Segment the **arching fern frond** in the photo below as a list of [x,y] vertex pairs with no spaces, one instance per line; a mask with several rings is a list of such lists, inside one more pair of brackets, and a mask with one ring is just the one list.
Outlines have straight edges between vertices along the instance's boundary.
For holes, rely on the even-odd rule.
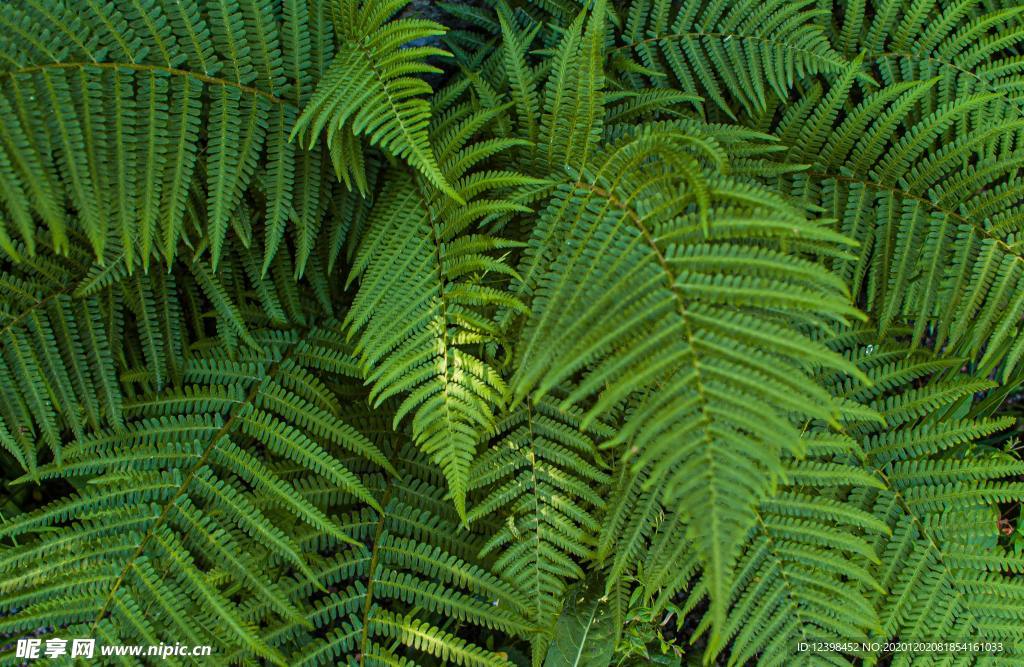
[[[781,457],[799,452],[797,430],[789,415],[832,420],[835,409],[829,397],[801,369],[817,362],[849,370],[850,366],[774,315],[785,311],[791,321],[842,320],[857,314],[848,305],[841,282],[815,265],[783,253],[777,245],[798,235],[833,245],[840,238],[757,188],[719,176],[702,166],[697,136],[651,130],[626,139],[609,149],[590,171],[561,186],[535,230],[562,229],[565,237],[534,253],[549,252],[551,258],[538,285],[519,346],[519,361],[513,385],[516,399],[537,400],[561,382],[583,373],[564,404],[593,400],[583,424],[632,398],[625,418],[612,442],[627,445],[636,469],[652,466],[647,484],[657,485],[665,499],[685,508],[707,575],[719,629],[724,618],[727,585],[741,539],[755,519],[753,508],[782,474]],[[729,275],[730,266],[757,267],[744,277]],[[535,235],[533,245],[551,242]],[[764,242],[747,242],[752,235]]]
[[367,136],[370,142],[404,159],[443,192],[457,200],[461,198],[437,165],[429,139],[431,108],[427,98],[432,88],[416,74],[441,73],[438,69],[422,62],[425,57],[450,55],[437,47],[403,45],[444,33],[444,26],[428,21],[417,19],[388,20],[392,14],[402,8],[409,1],[367,2],[356,0],[342,0],[336,14],[335,25],[339,38],[334,59],[315,92],[295,123],[291,136],[302,135],[304,143],[312,145],[326,127],[326,139],[333,152],[341,152],[341,162],[346,165],[345,178],[351,173],[357,183],[364,178],[357,173],[360,169],[345,152],[354,147],[342,139],[337,133]]
[[939,348],[981,359],[990,368],[1000,367],[1006,377],[1024,356],[1016,323],[1024,313],[1017,287],[1024,263],[1014,241],[1019,214],[1012,194],[1019,189],[1014,148],[992,148],[1001,133],[1018,131],[1019,120],[992,119],[986,126],[959,133],[954,142],[945,141],[949,129],[962,126],[976,113],[986,114],[995,96],[979,94],[960,97],[919,118],[917,110],[933,93],[937,80],[897,83],[873,92],[852,108],[848,103],[853,79],[848,75],[837,80],[825,98],[810,92],[811,104],[797,107],[784,116],[776,131],[791,146],[789,160],[813,163],[809,171],[785,176],[780,185],[794,195],[815,201],[839,221],[837,230],[859,241],[863,250],[855,257],[833,264],[866,308],[876,311],[880,332],[912,322],[916,344],[929,335]]
[[[303,397],[304,389],[289,379],[302,370],[295,359],[305,340],[287,333],[264,339],[265,356],[233,361],[213,355],[188,362],[182,372],[188,387],[181,393],[157,395],[127,404],[125,428],[104,430],[79,438],[64,448],[63,463],[40,466],[31,476],[37,479],[63,479],[79,487],[75,494],[3,524],[2,537],[18,544],[0,551],[0,587],[4,592],[3,632],[20,632],[35,627],[41,619],[93,636],[100,631],[109,641],[174,642],[185,632],[180,625],[157,622],[163,608],[179,619],[205,618],[208,622],[186,628],[188,633],[220,646],[231,646],[281,664],[288,664],[283,654],[267,642],[245,613],[246,604],[265,605],[281,618],[305,622],[302,612],[275,580],[280,575],[260,564],[271,558],[306,581],[318,581],[294,533],[297,520],[341,542],[353,543],[357,540],[289,480],[292,466],[326,481],[374,507],[379,505],[372,491],[326,447],[353,450],[373,461],[384,459],[373,443],[331,414],[312,409]],[[74,617],[49,602],[56,597],[80,605]],[[236,586],[247,592],[239,600]]]
[[[89,256],[80,251],[65,259],[42,253],[22,263],[4,266],[0,273],[3,307],[0,323],[0,377],[0,389],[4,398],[0,407],[0,446],[13,456],[23,470],[34,470],[39,457],[39,444],[49,448],[59,462],[65,432],[81,438],[87,431],[109,425],[118,426],[123,423],[121,382],[117,376],[117,342],[123,334],[123,312],[120,299],[111,295],[82,295],[75,289],[89,266]],[[153,281],[162,289],[167,281],[162,275],[145,280],[146,290]]]
[[[871,596],[880,589],[873,570],[878,561],[873,549],[875,537],[889,534],[888,524],[848,499],[851,489],[882,488],[882,480],[862,467],[863,455],[858,442],[819,423],[808,427],[800,437],[804,458],[787,457],[783,462],[784,474],[779,487],[768,492],[754,510],[755,520],[741,542],[728,593],[727,611],[720,644],[710,646],[704,657],[734,665],[833,664],[821,662],[821,653],[799,653],[797,644],[818,637],[844,636],[865,638],[880,627]],[[702,607],[710,593],[709,578],[693,540],[692,517],[671,503],[662,504],[662,494],[645,487],[651,471],[646,468],[633,477],[625,467],[612,493],[599,547],[609,581],[608,594],[613,594],[612,581],[636,582],[636,593],[654,616],[665,614],[668,608],[687,615]],[[716,621],[712,610],[699,619],[693,641],[712,631]],[[879,419],[878,415],[860,407],[843,412],[848,417]]]
[[[793,664],[873,664],[881,657],[855,651],[799,652],[798,645],[818,637],[849,637],[854,647],[861,641],[927,641],[926,636],[962,634],[982,642],[1003,642],[1002,658],[1012,660],[1016,650],[1013,625],[1021,593],[1012,578],[1022,564],[997,543],[999,513],[995,505],[1019,498],[1024,490],[1014,479],[1023,468],[1016,458],[975,447],[974,441],[1008,427],[1011,419],[966,419],[955,403],[987,382],[959,383],[948,377],[961,363],[904,347],[873,345],[873,331],[850,331],[828,343],[858,367],[870,384],[830,370],[819,379],[844,404],[841,419],[846,434],[812,425],[803,436],[806,458],[786,460],[785,484],[765,497],[756,509],[757,521],[745,538],[737,561],[722,645],[728,664],[788,665]],[[602,540],[604,553],[614,553],[610,576],[634,575],[655,610],[662,609],[682,589],[689,594],[685,609],[695,609],[709,593],[708,577],[694,557],[687,522],[643,492],[644,475],[617,488]],[[713,629],[714,614],[705,614],[697,636]],[[897,654],[897,664],[913,664],[909,654]],[[983,664],[985,652],[970,657]],[[713,646],[708,659],[719,655]]]
[[[932,89],[933,95],[922,111],[930,111],[948,104],[957,98],[977,94],[994,93],[999,96],[990,106],[990,112],[1003,119],[1020,118],[1024,112],[1020,89],[1024,76],[1019,57],[1012,51],[1022,38],[1020,25],[1021,7],[1002,3],[971,2],[941,3],[927,10],[922,3],[848,3],[844,8],[841,32],[834,37],[837,48],[848,53],[864,52],[870,66],[886,84],[939,77],[941,84]],[[965,120],[961,128],[971,129],[985,122],[983,114],[975,114]]]
[[[879,559],[873,546],[890,537],[892,528],[883,518],[849,500],[850,495],[885,488],[882,479],[863,467],[860,444],[848,437],[824,430],[806,434],[807,459],[786,461],[787,484],[762,502],[757,511],[757,523],[746,540],[737,564],[725,634],[730,640],[728,664],[789,665],[846,664],[839,656],[799,653],[798,644],[820,637],[868,638],[881,628],[873,598],[886,592],[877,580]],[[698,599],[706,593],[703,579],[697,581],[689,595]],[[713,619],[706,617],[703,625],[706,629]]]
[[[412,447],[403,447],[392,454],[402,480],[376,480],[384,506],[381,510],[351,508],[341,519],[359,543],[355,547],[324,536],[310,535],[305,543],[325,554],[316,576],[329,587],[327,594],[316,598],[307,617],[314,627],[327,632],[320,638],[309,640],[307,629],[292,625],[298,635],[291,665],[344,664],[348,665],[407,664],[401,661],[431,656],[457,664],[504,667],[510,664],[504,657],[459,636],[459,628],[445,628],[440,619],[458,619],[459,624],[526,636],[531,630],[522,614],[529,604],[525,593],[494,576],[476,560],[477,537],[459,531],[460,519],[446,496],[443,477],[432,475],[421,476],[420,469],[428,461]],[[408,604],[417,610],[406,615],[390,610],[396,604]],[[297,582],[299,594],[310,591],[309,583]]]
[[565,32],[552,61],[551,68],[543,93],[544,105],[540,121],[538,149],[549,169],[559,170],[565,165],[577,168],[586,163],[589,155],[600,140],[603,129],[603,103],[605,44],[605,1],[599,0],[589,13],[581,12]]
[[[871,571],[882,588],[872,595],[872,606],[878,610],[881,628],[876,636],[883,640],[922,641],[925,637],[963,635],[978,641],[1004,642],[1003,660],[1017,654],[1016,627],[1024,610],[1024,594],[1014,580],[1024,563],[998,544],[998,503],[1017,501],[1024,495],[1024,487],[1016,480],[1024,469],[1018,458],[974,447],[972,440],[1009,427],[1013,422],[1005,418],[969,419],[955,405],[974,388],[988,386],[988,381],[955,382],[956,375],[931,375],[923,355],[906,356],[906,349],[862,345],[849,353],[873,382],[873,388],[856,390],[857,399],[881,413],[885,424],[853,423],[850,430],[865,450],[865,467],[885,482],[882,488],[855,490],[850,499],[887,525],[893,536],[872,541],[877,563]],[[901,657],[898,664],[910,664]]]
[[[59,2],[25,2],[6,4],[2,15],[0,79],[0,201],[4,208],[0,247],[15,258],[13,239],[20,237],[25,245],[20,254],[34,253],[36,219],[47,226],[55,250],[69,252],[68,229],[84,232],[99,262],[106,261],[106,249],[114,239],[122,250],[120,262],[133,271],[138,257],[146,269],[153,259],[171,264],[183,240],[194,245],[201,236],[216,269],[243,199],[249,194],[262,203],[271,230],[266,247],[266,263],[275,256],[281,231],[290,221],[312,238],[323,210],[308,206],[309,198],[329,200],[329,170],[322,160],[303,166],[308,159],[292,151],[287,140],[300,103],[305,103],[310,82],[320,78],[308,40],[296,39],[294,22],[304,3],[289,1],[285,12],[277,13],[267,2],[200,2],[196,0],[86,5],[82,12],[72,12]],[[332,35],[328,32],[314,36],[331,50]],[[299,255],[299,273],[305,268],[306,255]],[[302,178],[296,193],[295,172]],[[203,204],[190,201],[197,193]]]
[[522,305],[502,288],[502,277],[515,273],[495,252],[519,245],[476,229],[487,216],[529,210],[520,204],[501,198],[501,190],[533,182],[513,172],[473,169],[475,164],[514,142],[469,141],[471,136],[494,117],[495,111],[476,111],[463,104],[439,120],[438,139],[442,168],[468,204],[462,206],[418,177],[400,169],[391,172],[366,224],[350,278],[359,280],[359,291],[345,319],[345,326],[358,337],[356,349],[373,389],[370,397],[376,405],[393,396],[405,397],[395,416],[396,422],[411,414],[414,439],[445,470],[457,508],[463,514],[470,465],[480,436],[494,432],[495,410],[506,404],[506,383],[485,353],[487,346],[500,342],[500,332],[492,319],[496,308],[522,309]]
[[[0,4],[0,665],[30,661],[35,639],[95,637],[100,660],[149,664],[156,656],[105,656],[99,646],[211,645],[211,665],[610,665],[717,663],[734,665],[1017,664],[1022,662],[1019,508],[1024,495],[1015,424],[1024,377],[1024,274],[1020,244],[1024,12],[1004,0],[471,0],[10,0]],[[800,651],[801,641],[1001,641],[1001,652],[913,653]]]

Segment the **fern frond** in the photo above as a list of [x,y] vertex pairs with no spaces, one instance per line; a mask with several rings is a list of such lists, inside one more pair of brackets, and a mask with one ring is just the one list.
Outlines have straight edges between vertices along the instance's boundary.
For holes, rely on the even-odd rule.
[[[880,479],[860,466],[861,452],[855,447],[837,460],[829,453],[786,462],[788,484],[762,503],[758,510],[757,524],[746,541],[738,563],[725,635],[731,640],[728,664],[739,665],[755,659],[761,665],[790,664],[815,664],[821,657],[799,655],[796,646],[809,638],[841,636],[866,639],[881,627],[872,598],[885,593],[875,574],[879,559],[872,546],[892,534],[889,524],[847,499],[847,495],[885,487]],[[832,437],[826,432],[807,434],[808,448],[813,451],[818,440]]]
[[[286,141],[314,72],[308,41],[294,37],[294,28],[282,26],[282,19],[295,20],[290,1],[287,16],[279,15],[269,2],[211,2],[209,8],[196,0],[93,5],[77,16],[55,5],[25,1],[8,7],[4,22],[17,28],[0,39],[0,48],[10,55],[0,66],[0,197],[12,223],[1,235],[12,240],[17,233],[34,253],[34,215],[47,225],[56,251],[67,252],[69,225],[87,235],[98,261],[103,261],[109,237],[119,239],[125,265],[132,271],[137,255],[146,269],[154,257],[171,265],[181,243],[198,231],[207,231],[213,267],[219,263],[229,225],[244,195],[260,188],[256,171],[265,154],[276,163],[267,192],[267,211],[276,229],[290,219],[295,158]],[[193,231],[188,210],[192,189],[204,190],[204,222]],[[332,187],[317,174],[302,180],[305,197],[320,198],[318,190]],[[322,210],[297,207],[301,230],[316,226]],[[272,235],[266,249],[267,264],[273,258],[280,238]],[[68,216],[62,203],[69,195],[75,215]],[[33,32],[44,35],[43,42],[23,38]],[[9,256],[14,257],[12,243],[2,242]],[[331,42],[330,32],[316,39]],[[300,273],[307,259],[299,260]]]
[[[515,0],[434,3],[408,0],[8,0],[0,11],[0,529],[0,665],[30,661],[31,638],[93,637],[102,645],[211,645],[215,665],[637,665],[703,661],[733,665],[1020,664],[1024,616],[1017,518],[1024,493],[1015,429],[1024,377],[1024,273],[1021,250],[1024,11],[1001,0]],[[1002,642],[1002,651],[942,654],[800,651],[801,641]],[[108,656],[127,666],[153,657]]]
[[[1017,9],[979,8],[974,2],[937,7],[935,21],[925,21],[922,3],[851,3],[845,8],[844,27],[835,40],[846,53],[862,51],[865,66],[884,87],[874,92],[865,87],[862,100],[856,94],[829,95],[843,107],[844,121],[826,124],[809,142],[790,140],[791,128],[805,127],[805,113],[790,113],[777,130],[793,148],[792,159],[816,163],[806,181],[799,177],[792,190],[809,196],[841,220],[841,229],[860,241],[865,250],[856,261],[837,267],[871,308],[879,308],[882,332],[913,320],[916,343],[931,336],[951,354],[976,357],[1008,378],[1020,360],[1020,346],[1011,344],[1020,310],[1013,297],[1020,258],[1014,241],[1018,215],[1009,201],[1016,189],[1014,138],[1020,136],[1019,73],[1007,46],[1017,41]],[[811,95],[809,101],[820,110],[824,105]]]
[[390,16],[408,2],[371,3],[354,0],[342,0],[338,13],[345,20],[335,23],[340,39],[334,59],[314,94],[297,119],[291,137],[301,135],[305,144],[311,145],[326,127],[326,142],[333,146],[338,132],[367,136],[370,142],[406,160],[440,190],[457,200],[462,199],[438,167],[429,139],[430,105],[426,98],[431,92],[430,85],[411,75],[441,72],[436,68],[421,61],[426,57],[450,55],[441,49],[423,46],[400,47],[404,44],[444,33],[443,26],[429,21],[412,19],[388,20]]
[[[395,416],[396,423],[411,414],[414,439],[445,470],[457,508],[463,514],[470,466],[480,435],[493,433],[496,409],[504,405],[507,391],[503,378],[477,350],[500,340],[499,331],[492,318],[495,308],[523,309],[520,303],[503,289],[500,282],[490,285],[487,276],[514,273],[494,252],[518,244],[473,230],[479,221],[497,212],[527,210],[515,202],[484,197],[505,187],[531,182],[518,174],[498,175],[464,171],[476,161],[465,158],[483,144],[469,143],[440,151],[450,178],[469,203],[464,206],[439,196],[415,176],[394,171],[375,203],[362,238],[349,279],[359,279],[359,291],[343,325],[358,336],[356,350],[372,388],[371,398],[377,406],[392,396],[404,396]],[[474,124],[493,115],[488,112],[471,112],[461,124]],[[451,143],[442,136],[441,145]]]
[[[524,636],[532,631],[522,614],[529,604],[525,593],[494,576],[475,562],[479,542],[472,535],[455,536],[460,520],[445,495],[443,478],[420,477],[416,470],[426,461],[414,450],[402,447],[392,458],[403,478],[386,482],[376,494],[384,499],[382,511],[365,508],[351,510],[341,518],[359,544],[351,547],[315,534],[308,539],[328,556],[318,570],[318,578],[332,588],[314,603],[308,617],[317,629],[331,630],[321,638],[297,642],[292,664],[366,664],[376,656],[388,656],[398,664],[406,657],[430,655],[460,664],[509,665],[499,654],[488,651],[437,624],[435,618],[458,618],[467,626],[498,628]],[[404,616],[391,610],[395,603],[407,603],[417,611]],[[434,507],[437,513],[423,508]]]
[[698,0],[634,0],[630,6],[623,36],[626,46],[648,71],[653,85],[664,85],[665,80],[674,81],[681,90],[695,92],[711,102],[733,119],[741,109],[752,115],[766,108],[772,95],[785,100],[797,80],[817,74],[837,73],[846,67],[846,59],[834,50],[820,24],[819,12],[811,2],[759,1],[748,0],[732,3]]
[[[908,379],[879,390],[867,403],[885,418],[885,425],[860,423],[851,426],[854,434],[865,446],[865,467],[875,472],[885,486],[856,490],[849,499],[887,525],[892,538],[872,540],[876,562],[871,571],[882,588],[871,595],[871,605],[878,610],[881,627],[876,636],[910,641],[947,633],[961,634],[985,641],[1004,641],[1012,654],[1016,653],[1016,633],[1008,630],[1005,622],[1020,612],[1020,594],[1010,578],[1020,568],[1019,559],[995,542],[998,534],[996,502],[1015,502],[1024,492],[1019,482],[1012,481],[1023,470],[1019,460],[1001,453],[986,453],[972,446],[970,438],[1006,428],[1012,423],[1006,419],[943,419],[942,414],[958,397],[943,390],[944,383],[934,378],[919,389],[912,389]],[[908,412],[902,408],[910,394],[930,394],[935,397],[927,411]],[[870,379],[888,371],[888,365],[866,370]],[[993,607],[987,593],[997,591],[1003,602]]]
[[[589,172],[560,187],[537,230],[566,229],[539,283],[522,336],[514,385],[516,398],[536,400],[581,370],[585,372],[564,405],[594,398],[583,424],[628,400],[635,400],[612,442],[629,446],[637,470],[653,464],[648,485],[658,484],[664,497],[686,508],[707,573],[719,622],[724,616],[724,597],[740,540],[754,520],[753,507],[782,473],[781,456],[797,452],[797,432],[788,414],[831,420],[834,409],[828,396],[800,370],[807,363],[849,367],[761,309],[791,313],[789,317],[854,317],[840,282],[817,267],[800,263],[764,246],[743,243],[739,237],[752,232],[774,245],[795,232],[814,235],[817,226],[748,186],[705,174],[700,162],[686,153],[689,136],[651,132],[620,142]],[[756,268],[744,277],[728,275],[733,262]],[[784,348],[768,339],[803,339],[796,347]],[[535,236],[536,254],[544,253],[546,238]],[[702,231],[704,216],[716,220],[707,235]]]
[[[486,521],[494,525],[495,533],[483,547],[482,555],[496,554],[494,567],[522,590],[530,591],[529,617],[536,628],[552,628],[560,610],[569,582],[584,578],[585,572],[577,562],[592,558],[592,538],[600,529],[599,517],[605,503],[598,491],[611,480],[599,466],[594,438],[609,438],[614,431],[602,424],[594,424],[589,431],[580,428],[581,412],[561,410],[554,399],[544,398],[535,406],[526,404],[500,422],[494,437],[500,442],[477,457],[470,472],[471,489],[485,489],[468,514],[470,523]],[[534,664],[542,661],[551,637],[542,632],[533,637]]]
[[544,112],[541,118],[538,147],[546,156],[546,163],[550,169],[559,169],[564,165],[578,168],[587,163],[588,157],[600,139],[603,129],[603,109],[605,25],[605,1],[599,0],[589,13],[581,13],[566,31],[552,61],[551,70],[544,91]]
[[[3,537],[19,539],[19,546],[4,550],[3,590],[16,597],[55,583],[49,575],[25,579],[16,567],[47,549],[82,558],[67,567],[104,574],[95,581],[98,590],[88,614],[74,623],[84,631],[95,632],[103,625],[112,638],[157,640],[166,629],[150,628],[148,636],[124,617],[125,609],[147,610],[154,596],[173,608],[171,600],[188,598],[189,615],[201,614],[217,620],[207,640],[235,646],[285,665],[285,656],[266,643],[244,612],[246,600],[262,603],[282,618],[306,622],[299,606],[290,600],[260,559],[275,558],[303,579],[316,576],[293,534],[296,519],[346,544],[356,540],[316,505],[305,499],[282,466],[288,460],[309,474],[337,485],[373,506],[378,505],[371,491],[335,456],[310,439],[303,428],[328,434],[380,461],[384,458],[374,445],[331,414],[320,413],[281,385],[277,376],[296,362],[292,356],[303,340],[296,335],[265,342],[267,353],[256,376],[233,378],[228,362],[207,376],[217,387],[194,386],[178,396],[154,397],[131,404],[123,429],[97,431],[68,445],[63,462],[40,466],[29,479],[89,480],[77,494],[3,525]],[[98,571],[89,555],[100,532],[110,530],[105,518],[116,516],[128,506],[144,519],[136,529],[117,533],[116,543],[125,547],[119,556],[109,554]],[[43,601],[20,610],[3,622],[12,628],[46,608]],[[240,602],[228,591],[235,583],[251,593]],[[26,534],[60,524],[66,529],[25,539]],[[159,584],[146,579],[142,564],[160,574]],[[263,442],[273,458],[253,455]]]

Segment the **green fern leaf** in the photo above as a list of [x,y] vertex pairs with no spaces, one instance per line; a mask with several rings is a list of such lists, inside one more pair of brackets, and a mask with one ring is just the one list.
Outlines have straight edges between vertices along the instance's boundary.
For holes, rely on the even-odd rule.
[[408,19],[388,21],[389,15],[402,7],[406,2],[387,2],[374,11],[373,4],[344,0],[337,12],[348,20],[336,25],[341,39],[334,59],[309,102],[297,119],[292,136],[302,135],[304,143],[311,146],[326,127],[328,145],[338,132],[366,135],[372,145],[377,145],[406,160],[438,188],[459,201],[460,197],[439,169],[430,144],[428,130],[431,114],[429,102],[423,97],[432,91],[427,83],[410,75],[440,72],[434,67],[423,63],[422,59],[429,56],[448,55],[445,51],[431,47],[398,48],[403,44],[444,33],[443,26],[428,21]]

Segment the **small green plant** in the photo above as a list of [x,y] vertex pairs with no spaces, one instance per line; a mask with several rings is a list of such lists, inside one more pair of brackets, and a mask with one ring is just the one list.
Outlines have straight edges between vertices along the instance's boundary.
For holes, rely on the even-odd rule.
[[643,605],[643,589],[637,585],[631,594],[625,619],[626,623],[616,644],[613,664],[617,667],[626,667],[630,665],[672,665],[679,666],[686,651],[686,646],[680,634],[681,628],[678,622],[686,615],[678,606],[671,602],[656,612],[653,608]]

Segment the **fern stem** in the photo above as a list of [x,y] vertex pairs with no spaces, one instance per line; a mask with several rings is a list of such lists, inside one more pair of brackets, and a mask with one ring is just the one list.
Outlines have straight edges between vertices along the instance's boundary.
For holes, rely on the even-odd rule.
[[727,32],[715,32],[693,31],[680,33],[665,34],[630,42],[611,49],[611,53],[632,49],[640,45],[658,42],[668,42],[686,39],[703,38],[746,40],[760,42],[767,45],[805,54],[809,57],[828,63],[837,68],[845,67],[848,63],[845,59],[833,60],[823,58],[821,54],[808,49],[796,47],[788,42],[770,39],[765,37]]
[[379,546],[381,537],[384,531],[384,527],[387,516],[387,508],[391,498],[393,488],[389,479],[386,491],[381,503],[382,510],[380,511],[373,540],[367,578],[367,587],[362,622],[362,631],[359,650],[359,667],[363,667],[367,650],[367,643],[369,635],[369,619],[372,608],[374,584],[376,580],[376,572],[379,556]]
[[1013,246],[995,235],[988,229],[974,221],[952,210],[944,208],[929,199],[912,193],[897,187],[864,179],[826,172],[816,171],[807,171],[807,175],[823,179],[829,179],[862,185],[866,187],[889,192],[895,195],[923,203],[935,211],[943,214],[970,226],[980,234],[993,242],[1008,254],[1013,256],[1014,260],[1024,262],[1024,256]]
[[6,71],[6,75],[12,77],[22,74],[37,72],[42,72],[53,69],[95,68],[115,70],[122,69],[128,69],[145,72],[163,72],[173,76],[193,78],[208,84],[234,88],[244,93],[262,97],[275,104],[298,108],[297,103],[291,100],[284,99],[255,87],[242,84],[231,80],[172,67],[138,63],[108,62],[57,62],[38,65],[34,65]]
[[[261,378],[256,379],[243,401],[238,403],[222,426],[211,438],[202,455],[185,476],[176,492],[163,504],[160,514],[143,535],[136,549],[126,562],[110,590],[105,597],[104,602],[91,626],[91,634],[95,635],[98,624],[107,613],[110,605],[135,563],[142,555],[149,542],[153,537],[157,529],[161,527],[170,515],[170,510],[188,489],[197,472],[204,467],[218,444],[230,431],[246,407],[253,404],[266,380],[274,377],[280,368],[304,339],[304,336],[298,336],[288,347],[277,361],[270,366]],[[311,327],[306,333],[313,331],[316,327]]]
[[[955,581],[955,577],[947,565],[944,552],[932,535],[926,529],[925,522],[913,512],[912,508],[896,485],[891,482],[882,469],[875,466],[869,466],[881,478],[886,485],[887,489],[893,496],[902,509],[915,525],[922,536],[926,539],[928,544],[936,553],[944,574],[951,581]],[[980,628],[981,626],[964,597],[963,593],[955,586],[950,586],[955,595],[960,608],[970,617],[973,628]]]
[[931,62],[955,70],[959,73],[970,77],[976,80],[989,91],[999,95],[1016,111],[1018,116],[1024,117],[1024,108],[1020,107],[1013,98],[1008,95],[1005,90],[994,86],[990,82],[971,70],[965,69],[953,62],[932,56],[924,56],[911,53],[895,52],[884,52],[871,55],[870,58],[874,61],[891,58],[901,58],[912,61]]

